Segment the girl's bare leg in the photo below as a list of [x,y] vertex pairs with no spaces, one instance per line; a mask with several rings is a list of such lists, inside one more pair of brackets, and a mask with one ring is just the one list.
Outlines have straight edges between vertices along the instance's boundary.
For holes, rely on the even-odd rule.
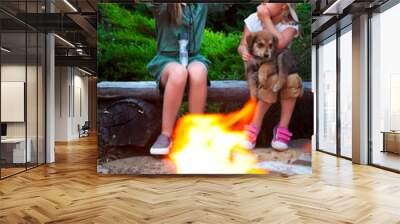
[[278,125],[280,127],[288,128],[290,123],[291,118],[296,104],[296,98],[290,98],[286,99],[282,99],[281,102],[281,116],[280,121]]
[[160,83],[164,88],[164,96],[162,118],[162,134],[166,135],[170,137],[172,134],[178,112],[182,102],[184,91],[186,84],[188,76],[188,72],[183,66],[178,63],[173,62],[167,64],[164,68],[161,77]]
[[203,113],[205,106],[207,98],[207,78],[208,72],[206,67],[203,63],[195,61],[189,64],[188,69],[188,80],[190,89],[189,90],[189,113]]
[[260,100],[258,101],[257,102],[256,109],[254,117],[251,123],[251,124],[256,126],[258,130],[259,129],[260,129],[262,125],[263,120],[266,113],[269,109],[272,104]]

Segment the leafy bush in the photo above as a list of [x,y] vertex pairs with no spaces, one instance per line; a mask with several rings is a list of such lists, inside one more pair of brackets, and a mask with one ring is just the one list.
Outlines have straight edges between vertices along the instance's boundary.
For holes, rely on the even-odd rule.
[[[107,4],[99,4],[100,16],[98,27],[98,68],[100,80],[117,80],[121,81],[136,80],[152,80],[146,68],[146,64],[156,55],[155,22],[150,12],[143,4],[135,5],[135,13],[119,4]],[[237,4],[230,8],[228,11],[209,15],[201,49],[201,53],[212,62],[209,68],[209,76],[211,80],[234,79],[243,79],[243,63],[236,50],[239,44],[243,28],[243,19],[256,10],[256,5],[250,4]],[[299,4],[297,10],[303,29],[301,36],[293,42],[292,49],[299,58],[300,66],[300,74],[304,80],[310,80],[311,58],[311,35],[310,31],[311,15],[311,8],[309,4]]]
[[311,4],[305,3],[303,4],[298,4],[296,8],[297,13],[300,21],[300,26],[301,30],[300,36],[294,40],[291,49],[297,57],[300,71],[300,75],[304,81],[311,81],[311,40],[312,42],[311,35]]
[[241,34],[237,32],[228,34],[227,35],[221,32],[213,32],[208,29],[206,29],[204,34],[204,38],[202,43],[201,52],[204,56],[208,58],[212,63],[209,68],[209,79],[214,80],[241,79],[243,75],[243,63],[238,53],[237,52],[237,48],[240,42]]
[[248,17],[248,16],[256,11],[257,4],[253,4],[249,3],[245,4],[232,4],[227,11],[210,13],[207,18],[206,26],[213,31],[228,33],[233,32],[239,32],[243,31],[244,27],[244,19]]
[[156,52],[155,29],[155,24],[154,20],[139,14],[133,13],[117,4],[99,4],[100,16],[97,33],[98,37],[98,44],[97,48],[98,54],[98,68],[101,80],[151,80],[145,65],[150,61]]

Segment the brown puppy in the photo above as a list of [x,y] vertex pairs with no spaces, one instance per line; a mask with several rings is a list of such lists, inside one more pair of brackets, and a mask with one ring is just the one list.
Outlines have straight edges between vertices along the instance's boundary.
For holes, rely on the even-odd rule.
[[276,42],[277,40],[271,33],[264,30],[258,32],[252,33],[246,38],[249,53],[253,56],[252,60],[245,62],[245,71],[249,86],[250,94],[252,98],[258,98],[258,86],[263,85],[263,81],[268,77],[259,77],[259,70],[261,65],[263,65],[263,76],[267,76],[276,73]]
[[[280,51],[276,50],[277,39],[269,31],[264,30],[252,34],[248,36],[247,41],[249,53],[253,56],[253,60],[248,61],[245,65],[246,71],[246,75],[248,80],[251,97],[264,98],[268,98],[265,94],[273,95],[267,89],[275,93],[277,92],[285,85],[288,75],[298,72],[297,60],[291,51],[287,48]],[[279,72],[278,77],[271,76]],[[258,96],[261,94],[265,96],[262,97]]]

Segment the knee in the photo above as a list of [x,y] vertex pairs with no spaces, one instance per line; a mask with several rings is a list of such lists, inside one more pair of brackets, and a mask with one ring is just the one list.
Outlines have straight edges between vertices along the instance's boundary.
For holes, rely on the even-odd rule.
[[188,68],[189,81],[191,86],[206,86],[207,84],[207,70],[205,66],[199,63],[196,63],[194,64]]
[[176,66],[171,73],[168,78],[168,82],[177,87],[184,87],[187,81],[188,73],[186,69],[182,66]]

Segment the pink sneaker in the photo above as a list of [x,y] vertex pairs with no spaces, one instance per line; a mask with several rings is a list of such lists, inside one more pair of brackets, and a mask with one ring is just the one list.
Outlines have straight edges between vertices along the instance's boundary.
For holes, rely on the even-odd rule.
[[288,143],[290,142],[292,135],[292,134],[287,128],[281,127],[275,127],[273,131],[273,138],[271,142],[271,147],[277,150],[278,151],[284,151],[288,149]]
[[247,140],[242,144],[243,147],[250,150],[255,148],[257,138],[259,131],[259,129],[254,125],[250,124],[245,126],[245,132],[247,136]]

